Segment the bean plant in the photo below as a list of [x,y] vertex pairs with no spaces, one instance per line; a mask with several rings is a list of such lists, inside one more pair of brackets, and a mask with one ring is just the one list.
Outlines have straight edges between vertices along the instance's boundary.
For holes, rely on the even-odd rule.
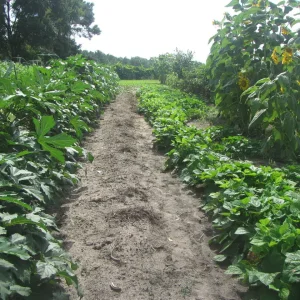
[[201,207],[210,217],[212,221],[214,232],[210,242],[218,246],[215,261],[228,267],[226,273],[236,276],[242,281],[250,285],[257,292],[255,297],[247,299],[274,300],[298,300],[300,293],[300,188],[299,184],[300,170],[298,165],[285,165],[280,168],[269,165],[259,165],[258,160],[261,145],[259,140],[246,138],[238,134],[238,130],[233,127],[213,126],[201,129],[188,125],[196,108],[204,119],[211,108],[201,101],[165,87],[148,86],[143,88],[139,94],[139,108],[153,127],[157,146],[167,151],[166,167],[178,173],[182,180],[188,184],[202,189]]

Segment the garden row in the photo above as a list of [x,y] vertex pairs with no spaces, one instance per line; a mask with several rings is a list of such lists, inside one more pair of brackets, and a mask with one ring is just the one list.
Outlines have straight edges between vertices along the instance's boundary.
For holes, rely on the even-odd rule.
[[163,86],[159,87],[144,87],[138,92],[139,100],[139,110],[146,118],[154,128],[154,134],[156,138],[156,145],[161,149],[168,151],[166,165],[167,169],[175,169],[184,181],[193,186],[204,188],[205,194],[201,208],[211,216],[215,234],[210,241],[219,245],[215,261],[228,266],[226,273],[236,275],[259,291],[259,299],[299,299],[300,286],[300,195],[298,182],[300,177],[299,167],[292,165],[280,168],[259,165],[244,159],[259,158],[261,146],[259,141],[251,140],[236,134],[234,128],[222,127],[212,127],[201,129],[188,125],[192,119],[212,115],[213,109],[204,103]]
[[45,212],[46,208],[59,202],[67,188],[79,182],[74,172],[80,167],[78,160],[85,157],[92,161],[93,156],[80,147],[84,135],[92,130],[106,103],[116,95],[118,79],[115,73],[108,69],[88,61],[77,55],[65,61],[56,60],[46,67],[16,65],[4,62],[0,64],[0,299],[17,299],[27,297],[31,299],[46,299],[52,293],[45,290],[48,286],[54,286],[63,279],[69,284],[73,284],[78,288],[77,279],[73,272],[77,268],[62,248],[62,244],[52,232],[58,231],[54,218]]

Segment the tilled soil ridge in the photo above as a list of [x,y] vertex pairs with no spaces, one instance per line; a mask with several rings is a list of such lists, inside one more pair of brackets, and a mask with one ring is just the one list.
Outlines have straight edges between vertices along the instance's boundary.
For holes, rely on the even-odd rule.
[[[178,179],[161,170],[165,159],[162,155],[158,155],[152,148],[152,130],[142,117],[136,113],[136,100],[133,93],[128,92],[119,95],[106,111],[100,127],[87,140],[85,147],[94,154],[95,159],[92,164],[86,164],[80,174],[82,179],[81,187],[74,191],[69,200],[63,207],[63,214],[60,219],[62,232],[66,246],[73,259],[81,264],[78,275],[84,294],[84,300],[109,300],[113,299],[130,300],[175,300],[179,299],[208,300],[231,300],[240,299],[240,294],[244,289],[212,262],[214,254],[208,246],[208,234],[210,226],[202,212],[198,211],[199,201]],[[71,291],[71,299],[77,299],[76,294]]]

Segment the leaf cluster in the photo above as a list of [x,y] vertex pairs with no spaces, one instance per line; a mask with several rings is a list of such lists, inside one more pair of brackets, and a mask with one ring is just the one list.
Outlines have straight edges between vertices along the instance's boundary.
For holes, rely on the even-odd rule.
[[[284,299],[295,300],[299,298],[300,284],[299,259],[300,255],[300,192],[298,183],[300,176],[299,168],[296,164],[282,168],[273,168],[269,166],[258,166],[250,161],[243,161],[239,159],[259,155],[260,143],[235,134],[235,129],[223,127],[211,127],[207,129],[201,129],[185,124],[189,118],[189,109],[195,105],[194,101],[177,92],[166,88],[146,87],[141,90],[139,104],[140,110],[146,117],[154,128],[154,133],[157,142],[168,150],[168,159],[166,164],[168,168],[177,170],[182,180],[191,185],[204,187],[207,194],[201,207],[211,216],[215,233],[210,242],[218,245],[218,254],[215,258],[216,262],[230,264],[226,273],[236,275],[250,285],[259,289],[262,299]],[[205,114],[209,108],[201,101],[198,105]]]
[[263,150],[266,154],[282,159],[298,158],[300,146],[299,133],[299,78],[300,74],[299,61],[299,47],[300,43],[299,32],[295,27],[299,22],[296,12],[299,2],[295,0],[288,0],[277,3],[267,0],[233,0],[227,5],[234,10],[234,14],[225,13],[223,20],[219,22],[215,21],[218,31],[211,39],[212,45],[210,54],[206,64],[210,71],[209,78],[212,85],[216,103],[224,116],[233,123],[238,125],[244,133],[258,132],[265,137],[265,144]]
[[62,198],[68,187],[75,185],[78,181],[75,171],[80,167],[78,160],[85,157],[92,160],[92,155],[86,152],[80,145],[84,135],[90,132],[105,106],[117,92],[118,77],[114,72],[95,63],[87,61],[80,56],[76,56],[64,61],[60,60],[52,61],[48,67],[14,65],[7,63],[0,63],[0,272],[0,298],[26,297],[36,294],[38,289],[47,284],[56,285],[62,278],[69,284],[74,284],[79,291],[78,282],[73,270],[77,268],[62,248],[62,243],[53,235],[53,231],[58,231],[54,218],[44,212],[46,208],[56,203]]

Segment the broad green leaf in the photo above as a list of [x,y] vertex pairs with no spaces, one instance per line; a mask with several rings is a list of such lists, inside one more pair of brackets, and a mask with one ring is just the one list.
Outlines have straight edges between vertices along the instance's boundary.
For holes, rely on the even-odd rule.
[[296,129],[295,119],[291,113],[289,112],[287,112],[284,118],[283,125],[284,132],[291,141],[292,139],[295,134],[295,129]]
[[36,222],[29,219],[25,217],[20,216],[12,220],[8,223],[4,224],[8,227],[8,226],[23,225],[34,225],[40,227],[46,231],[48,231],[47,227],[43,223],[39,222]]
[[27,260],[31,257],[30,256],[27,252],[27,251],[24,250],[19,246],[12,245],[7,241],[8,242],[2,241],[1,240],[0,247],[0,253],[4,253],[10,255],[16,256],[20,258],[22,260]]
[[292,214],[299,217],[300,215],[300,199],[293,199],[293,200],[290,206],[290,210]]
[[259,223],[262,225],[267,226],[270,222],[271,220],[267,218],[259,220]]
[[51,145],[59,148],[70,147],[76,142],[76,140],[70,136],[64,133],[51,137],[44,137],[39,140],[39,142],[45,144],[43,143],[51,144]]
[[280,131],[275,128],[272,130],[273,137],[274,135],[274,140],[277,141],[278,141],[282,140],[282,136]]
[[49,242],[49,245],[46,251],[46,252],[50,252],[51,251],[55,253],[57,253],[61,252],[61,249],[59,244],[54,242]]
[[94,157],[89,151],[87,156],[88,158],[88,160],[91,164],[94,160]]
[[17,155],[17,157],[21,157],[31,154],[39,153],[36,151],[32,151],[24,150],[26,151],[19,152]]
[[[230,247],[234,242],[234,240],[227,240],[220,251],[221,254],[223,252]],[[224,224],[221,225],[224,226]]]
[[12,269],[16,270],[16,267],[11,263],[6,260],[2,259],[0,259],[0,267],[6,269]]
[[286,254],[285,265],[283,271],[284,276],[286,276],[287,277],[289,282],[294,283],[299,283],[300,273],[300,250],[297,250],[299,251],[288,253]]
[[267,245],[265,244],[267,243],[262,240],[257,238],[252,238],[254,239],[251,239],[250,243],[253,245],[261,247],[259,246],[262,246]]
[[42,202],[44,202],[44,198],[42,194],[38,189],[33,186],[27,186],[23,185],[22,188],[22,189],[30,195],[31,195],[38,200]]
[[5,282],[4,283],[1,279],[0,282],[0,293],[1,299],[5,300],[9,298],[7,297],[12,294],[11,293],[9,290],[9,283]]
[[218,262],[222,262],[226,260],[227,258],[227,256],[223,255],[217,255],[215,256],[214,257],[214,261]]
[[40,121],[34,118],[33,121],[35,125],[36,132],[38,137],[40,138],[47,134],[55,125],[55,122],[53,116],[42,116]]
[[300,266],[300,250],[297,251],[292,253],[288,253],[286,254],[286,258],[285,262],[288,264],[296,264]]
[[78,155],[79,154],[77,150],[73,147],[67,147],[65,148],[68,153],[74,156]]
[[249,234],[249,232],[246,228],[242,227],[239,227],[235,232],[236,235],[242,235]]
[[280,299],[283,300],[287,300],[289,299],[290,291],[288,288],[282,288],[279,293]]
[[289,85],[290,83],[290,79],[289,81],[288,73],[286,72],[284,72],[278,75],[277,76],[275,80],[277,80],[282,87],[285,87]]
[[78,81],[74,83],[71,87],[72,92],[77,93],[75,94],[79,94],[85,91],[85,90],[90,88],[90,85],[85,83],[81,81]]
[[0,99],[0,109],[4,109],[10,106],[12,103],[9,98],[4,98],[6,99]]
[[76,117],[71,119],[70,122],[70,124],[72,124],[76,132],[77,137],[81,138],[82,136],[82,129],[86,129],[84,130],[89,131],[90,129],[88,125],[83,121],[78,117],[80,116],[76,116]]
[[262,283],[267,286],[268,286],[272,283],[273,283],[275,279],[278,275],[280,273],[276,272],[278,273],[266,273],[255,271],[254,272],[255,276],[257,276],[257,277],[261,283]]
[[0,213],[0,216],[2,220],[2,222],[9,222],[14,219],[18,217],[18,214],[17,213],[13,214],[8,213],[4,212],[2,213]]
[[24,243],[24,245],[26,241],[26,237],[21,235],[17,233],[13,234],[10,238],[11,243],[14,244],[20,244]]
[[50,146],[45,142],[42,142],[41,145],[44,150],[50,152],[50,155],[58,160],[59,162],[64,163],[65,161],[64,153],[61,151]]
[[293,7],[286,5],[284,7],[284,14],[287,14],[293,10]]
[[10,197],[6,197],[0,196],[0,201],[9,202],[9,203],[13,203],[24,208],[26,208],[26,209],[31,211],[32,209],[33,208],[29,205],[19,200],[22,198],[17,199],[17,198]]
[[29,287],[25,287],[17,285],[13,285],[11,286],[10,287],[10,291],[14,292],[22,296],[27,297],[31,294],[31,289]]
[[17,184],[21,182],[22,181],[30,180],[31,179],[35,179],[37,175],[27,170],[22,170],[12,166],[10,168],[10,175],[15,182]]
[[7,233],[6,229],[0,226],[0,235],[5,235]]
[[232,266],[229,266],[225,273],[231,275],[241,275],[243,274],[243,270],[240,268],[234,265],[230,265]]
[[267,110],[268,109],[262,109],[258,111],[257,111],[254,116],[253,118],[249,124],[248,128],[249,126],[249,128],[254,125],[254,124],[258,122],[262,116]]
[[277,89],[277,86],[275,82],[273,81],[268,81],[270,82],[265,82],[264,84],[260,86],[259,91],[259,97],[261,101],[266,99],[268,95]]
[[57,269],[52,265],[51,264],[40,261],[38,261],[36,265],[38,274],[41,278],[42,279],[48,278],[49,279],[53,277],[57,273]]
[[283,225],[282,224],[279,228],[279,231],[280,235],[283,235],[290,231],[289,225],[288,222],[284,222]]
[[257,81],[255,84],[258,85],[271,81],[271,80],[268,76],[267,78],[263,78]]
[[44,183],[41,184],[41,189],[48,198],[49,199],[51,199],[51,190],[49,186]]

